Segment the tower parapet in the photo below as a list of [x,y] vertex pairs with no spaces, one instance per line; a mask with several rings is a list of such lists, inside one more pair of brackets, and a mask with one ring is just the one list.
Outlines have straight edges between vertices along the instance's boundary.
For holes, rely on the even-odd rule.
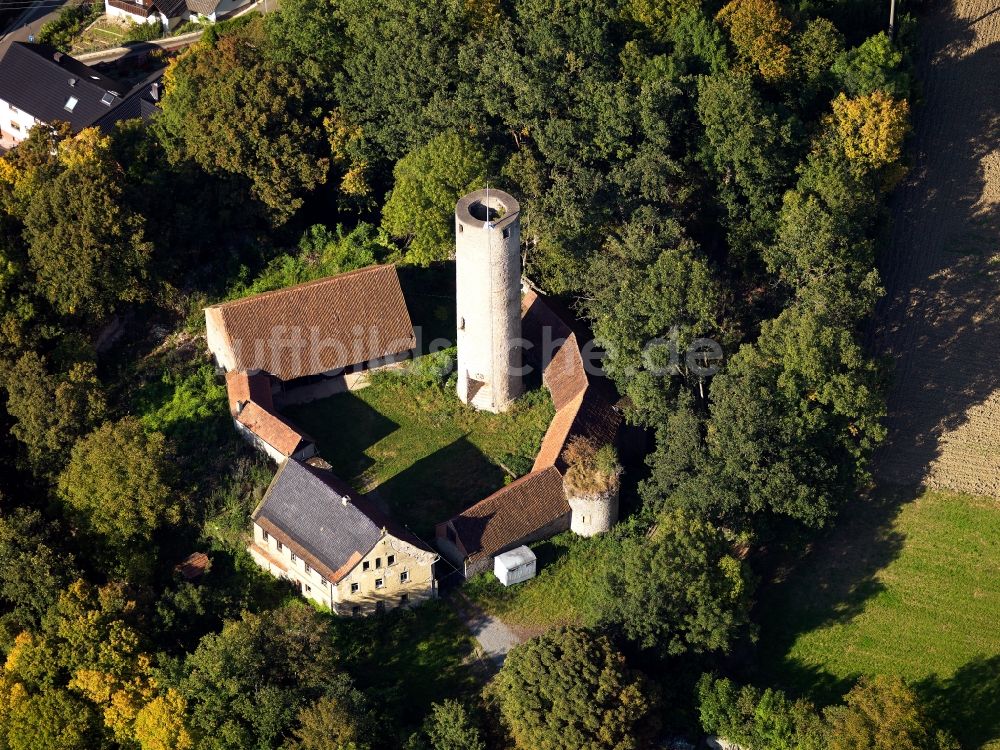
[[456,208],[456,281],[458,376],[457,392],[460,400],[476,408],[493,412],[504,412],[522,392],[521,363],[522,351],[518,344],[521,333],[520,295],[521,287],[520,244],[520,211],[518,202],[506,192],[483,188],[459,199]]

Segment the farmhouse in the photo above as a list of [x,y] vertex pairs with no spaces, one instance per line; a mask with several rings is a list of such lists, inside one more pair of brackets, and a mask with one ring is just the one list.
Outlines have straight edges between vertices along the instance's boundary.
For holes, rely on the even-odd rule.
[[249,550],[259,565],[273,574],[292,581],[303,595],[341,614],[359,615],[418,603],[436,595],[434,564],[439,557],[418,539],[379,513],[369,499],[354,496],[351,490],[327,469],[290,459],[282,464],[261,502],[253,513],[253,542]]
[[160,24],[165,31],[171,30],[186,20],[215,22],[221,17],[249,3],[251,0],[104,0],[106,14],[111,17],[120,18],[139,24]]
[[93,126],[106,130],[120,120],[150,117],[159,101],[161,70],[128,89],[119,83],[49,45],[13,42],[0,61],[0,147],[9,149],[24,140],[34,125],[67,122],[74,133]]

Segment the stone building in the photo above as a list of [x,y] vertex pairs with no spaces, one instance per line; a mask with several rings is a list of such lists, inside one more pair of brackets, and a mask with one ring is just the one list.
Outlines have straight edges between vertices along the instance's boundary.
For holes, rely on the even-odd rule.
[[352,489],[325,468],[289,459],[282,464],[253,515],[253,541],[249,549],[256,562],[274,575],[292,581],[304,596],[328,607],[337,614],[358,615],[417,604],[436,596],[434,565],[439,557],[417,538],[378,511],[370,499],[353,495]]
[[504,412],[522,392],[520,335],[520,306],[521,284],[519,232],[520,228],[520,210],[518,202],[505,192],[494,190],[478,190],[460,199],[455,210],[456,233],[456,287],[458,370],[457,392],[461,401],[476,408],[493,412]]

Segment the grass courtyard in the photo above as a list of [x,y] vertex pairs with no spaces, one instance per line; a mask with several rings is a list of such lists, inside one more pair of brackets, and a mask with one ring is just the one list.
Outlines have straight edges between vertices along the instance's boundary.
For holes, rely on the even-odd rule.
[[321,456],[333,466],[333,471],[361,492],[369,492],[386,505],[392,516],[426,538],[433,533],[434,525],[503,486],[508,481],[529,471],[554,410],[547,392],[538,387],[524,395],[508,413],[498,415],[472,410],[459,402],[450,382],[443,385],[427,383],[416,377],[385,373],[376,375],[369,387],[288,409],[284,413],[317,441]]
[[871,502],[847,509],[842,523],[796,566],[786,579],[763,590],[759,610],[761,622],[761,684],[778,684],[822,703],[836,701],[860,675],[898,674],[915,684],[966,748],[1000,748],[1000,501],[941,492],[911,493],[899,491],[876,496]]
[[602,583],[618,558],[619,543],[612,533],[586,539],[567,532],[531,546],[538,559],[538,577],[506,589],[491,573],[483,573],[470,580],[463,589],[467,596],[487,612],[503,619],[506,623],[530,634],[565,625],[596,626],[601,614],[606,590]]

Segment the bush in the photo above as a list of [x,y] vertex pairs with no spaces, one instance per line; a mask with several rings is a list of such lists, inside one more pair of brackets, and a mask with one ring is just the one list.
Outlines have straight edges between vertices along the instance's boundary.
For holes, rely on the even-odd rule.
[[37,37],[36,42],[50,44],[60,50],[68,52],[75,37],[102,14],[104,9],[103,3],[97,2],[66,6],[55,19],[42,25]]
[[157,23],[132,23],[125,35],[123,40],[125,43],[147,41],[158,39],[164,36],[164,30],[161,24]]

